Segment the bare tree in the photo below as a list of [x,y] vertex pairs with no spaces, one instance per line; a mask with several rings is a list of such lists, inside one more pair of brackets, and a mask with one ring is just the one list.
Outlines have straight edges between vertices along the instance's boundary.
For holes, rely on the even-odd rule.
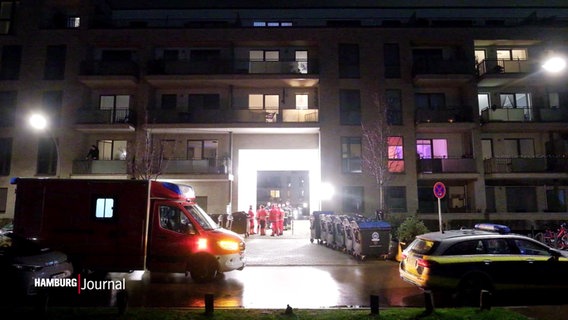
[[143,180],[156,180],[162,173],[162,168],[163,158],[161,150],[154,145],[150,132],[144,132],[144,139],[143,143],[137,143],[134,152],[130,152],[133,155],[129,162],[131,167],[130,170],[134,179]]
[[389,169],[389,139],[391,132],[388,119],[389,113],[387,105],[378,98],[375,98],[375,103],[377,107],[378,111],[373,117],[368,117],[366,121],[362,121],[362,168],[364,173],[367,173],[374,178],[379,194],[378,210],[384,214],[386,213],[385,195],[385,187],[392,176]]

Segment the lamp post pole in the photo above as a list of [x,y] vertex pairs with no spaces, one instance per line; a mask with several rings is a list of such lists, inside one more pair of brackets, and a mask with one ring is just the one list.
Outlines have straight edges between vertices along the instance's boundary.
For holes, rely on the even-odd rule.
[[36,130],[41,130],[46,132],[52,140],[55,146],[56,152],[56,170],[55,174],[59,179],[61,170],[60,171],[61,165],[61,154],[59,144],[53,133],[49,130],[48,126],[48,122],[46,117],[40,114],[32,114],[29,119],[30,125]]

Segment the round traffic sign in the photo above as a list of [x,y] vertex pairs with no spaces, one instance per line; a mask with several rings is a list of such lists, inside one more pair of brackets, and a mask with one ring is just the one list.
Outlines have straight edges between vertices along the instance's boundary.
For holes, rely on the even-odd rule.
[[433,191],[435,196],[439,199],[443,198],[444,197],[446,193],[446,189],[445,185],[441,182],[437,182],[434,184]]

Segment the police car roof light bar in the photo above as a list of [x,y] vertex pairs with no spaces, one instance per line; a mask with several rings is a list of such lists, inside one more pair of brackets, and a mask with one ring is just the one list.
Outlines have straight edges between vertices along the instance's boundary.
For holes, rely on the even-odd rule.
[[486,223],[479,223],[474,226],[475,229],[480,230],[488,231],[497,232],[501,234],[507,234],[511,232],[511,229],[507,226],[498,224]]

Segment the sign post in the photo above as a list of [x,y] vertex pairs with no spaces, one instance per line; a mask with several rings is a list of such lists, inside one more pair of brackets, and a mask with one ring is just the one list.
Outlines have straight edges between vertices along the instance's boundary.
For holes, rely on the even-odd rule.
[[436,182],[433,187],[433,192],[435,196],[438,200],[438,208],[439,224],[439,228],[440,232],[443,232],[442,224],[441,205],[441,200],[439,199],[443,198],[446,194],[446,189],[445,185],[441,182]]

